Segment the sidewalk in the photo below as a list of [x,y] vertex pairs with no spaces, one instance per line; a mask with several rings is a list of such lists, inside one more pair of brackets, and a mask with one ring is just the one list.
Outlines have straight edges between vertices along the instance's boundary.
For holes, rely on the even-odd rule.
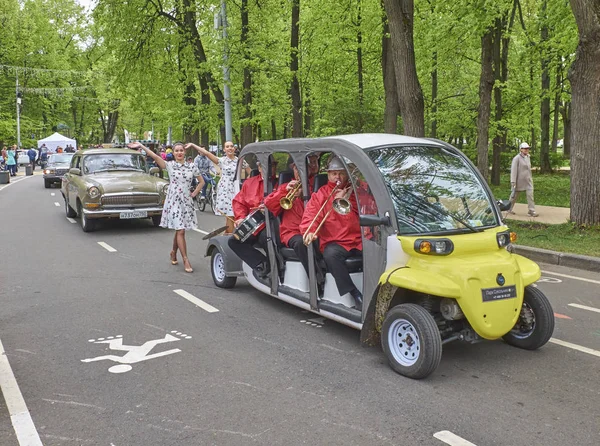
[[[538,248],[518,245],[513,245],[511,251],[535,261],[545,263],[593,271],[600,272],[600,258],[596,257],[565,253]],[[506,212],[502,212],[503,218],[507,220],[514,220],[534,222],[549,224],[560,224],[568,222],[570,218],[570,208],[544,206],[536,205],[536,212],[540,215],[537,217],[532,217],[527,214],[528,210],[526,204],[522,204],[516,203],[513,210],[515,214],[509,214]]]

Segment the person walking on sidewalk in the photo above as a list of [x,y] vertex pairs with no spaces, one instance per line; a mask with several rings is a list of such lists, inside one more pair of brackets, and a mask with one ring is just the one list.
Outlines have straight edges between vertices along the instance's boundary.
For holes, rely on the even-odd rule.
[[525,191],[528,205],[528,215],[532,217],[537,217],[539,214],[535,212],[535,207],[533,189],[533,184],[530,158],[529,153],[530,147],[528,143],[524,142],[519,147],[520,153],[513,158],[511,166],[511,189],[509,214],[514,214],[513,208],[520,192]]

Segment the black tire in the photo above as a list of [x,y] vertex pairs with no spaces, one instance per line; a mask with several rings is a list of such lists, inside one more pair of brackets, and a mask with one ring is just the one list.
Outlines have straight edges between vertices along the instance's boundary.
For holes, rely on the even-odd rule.
[[66,197],[62,197],[64,198],[64,202],[66,217],[69,218],[73,218],[77,216],[77,212],[71,208],[67,201]]
[[80,202],[79,201],[77,205],[78,209],[78,215],[81,221],[81,226],[84,233],[93,232],[96,228],[96,222],[86,217],[84,212],[83,211],[82,206]]
[[196,200],[199,211],[203,211],[202,212],[205,210],[206,206],[207,199],[203,200],[196,197],[195,201]]
[[153,225],[156,227],[159,227],[161,222],[162,215],[156,215],[151,217]]
[[45,188],[49,188],[51,187],[51,183],[48,179],[44,179],[44,184]]
[[510,345],[527,350],[534,350],[539,348],[546,344],[552,336],[555,324],[554,312],[550,303],[542,291],[535,287],[528,285],[525,289],[524,299],[519,319],[513,329],[503,337],[503,340]]
[[[228,277],[224,275],[224,263],[222,253],[217,249],[213,249],[211,256],[211,274],[214,282],[217,287],[229,289],[234,287],[237,281],[237,277]],[[219,265],[220,261],[222,263]]]
[[442,340],[436,323],[433,317],[429,312],[419,305],[409,303],[395,306],[387,313],[383,323],[381,335],[382,347],[388,359],[390,367],[399,374],[414,379],[423,379],[430,375],[438,366],[441,360],[442,352]]

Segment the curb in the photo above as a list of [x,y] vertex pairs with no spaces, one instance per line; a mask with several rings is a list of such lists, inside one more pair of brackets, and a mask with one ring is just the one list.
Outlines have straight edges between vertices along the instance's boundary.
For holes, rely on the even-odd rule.
[[548,250],[540,248],[535,248],[519,245],[511,245],[511,249],[509,251],[526,257],[533,261],[567,267],[581,269],[594,272],[600,272],[600,258],[596,257],[565,253]]

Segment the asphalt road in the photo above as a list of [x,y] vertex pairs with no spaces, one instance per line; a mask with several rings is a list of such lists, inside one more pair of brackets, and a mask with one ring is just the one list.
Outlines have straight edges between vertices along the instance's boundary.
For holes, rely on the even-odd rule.
[[[0,339],[10,368],[0,366],[0,381],[4,397],[0,399],[0,446],[19,445],[13,424],[27,428],[27,409],[43,445],[401,445],[439,445],[447,444],[484,446],[525,445],[600,445],[600,278],[597,274],[542,264],[543,280],[537,285],[548,295],[558,316],[553,342],[534,352],[520,350],[499,342],[446,344],[440,368],[427,380],[415,381],[396,375],[389,367],[380,348],[361,348],[357,331],[300,310],[255,291],[242,278],[233,290],[222,290],[213,285],[201,233],[190,231],[187,236],[189,255],[195,272],[186,274],[181,263],[173,267],[168,260],[173,232],[154,228],[149,221],[103,223],[97,232],[85,234],[76,223],[66,220],[60,189],[44,189],[41,176],[23,177],[0,191]],[[199,212],[200,228],[206,232],[222,224],[222,218]],[[209,312],[185,299],[185,291],[219,311]],[[14,395],[21,393],[27,407],[15,403]],[[113,361],[126,354],[130,364]],[[10,385],[10,370],[19,388]],[[98,242],[103,242],[116,251],[110,252]]]

